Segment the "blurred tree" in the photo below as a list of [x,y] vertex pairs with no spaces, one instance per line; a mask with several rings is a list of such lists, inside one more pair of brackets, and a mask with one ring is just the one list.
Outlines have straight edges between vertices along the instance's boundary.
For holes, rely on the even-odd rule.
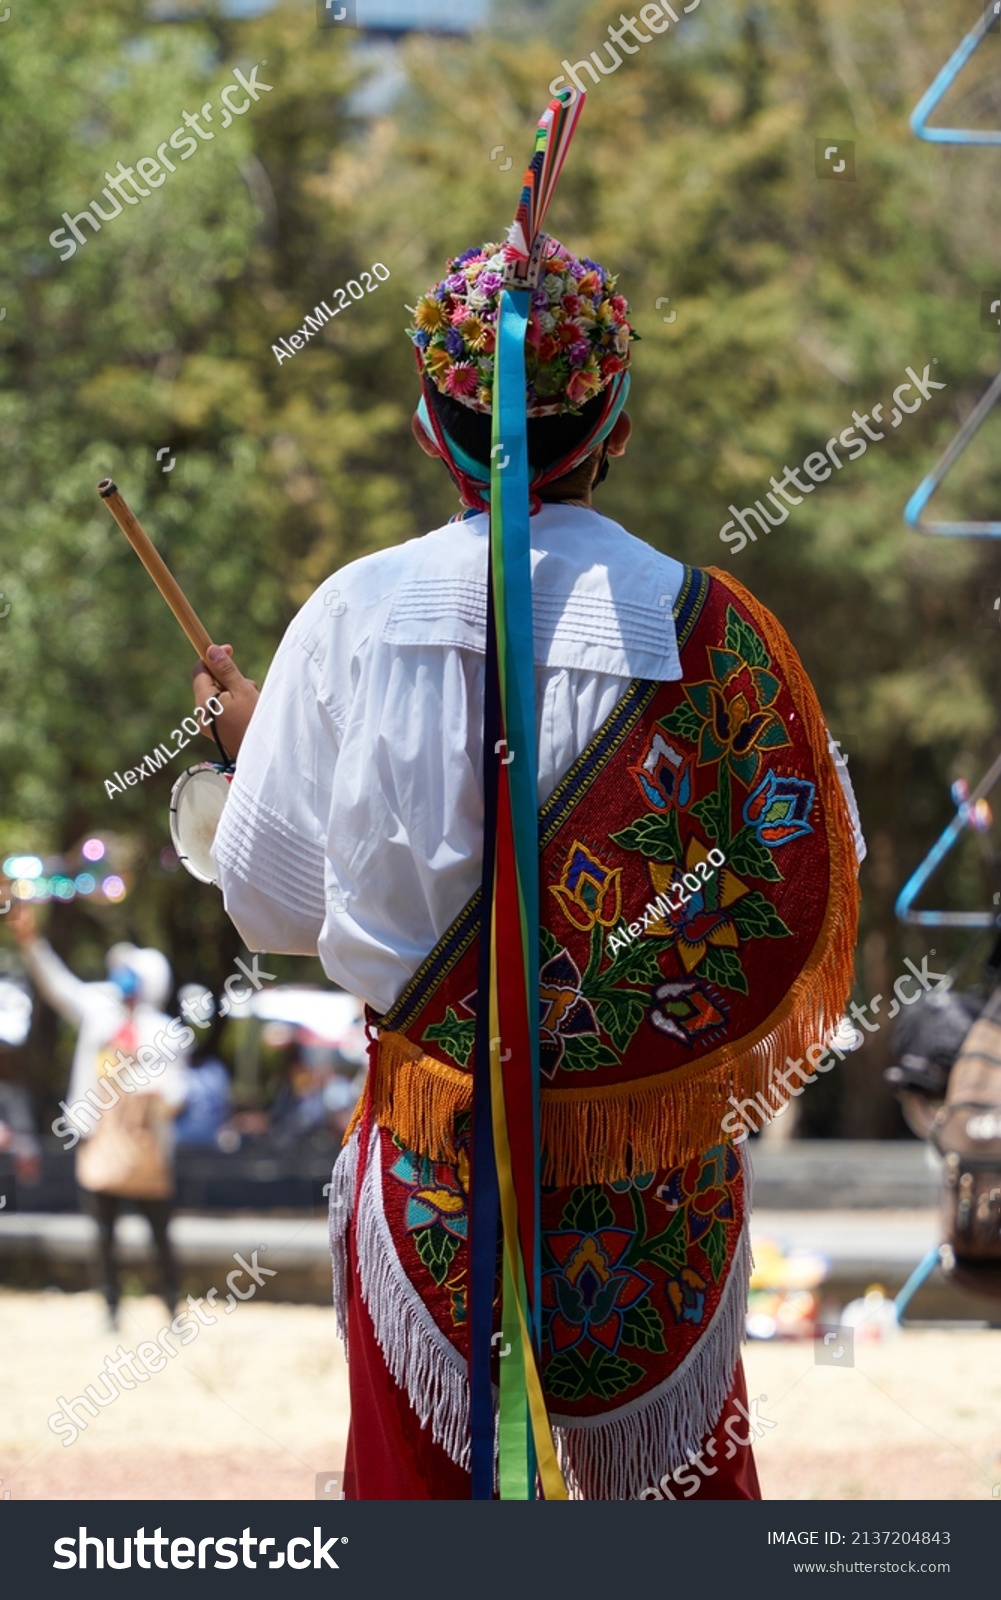
[[[208,625],[259,679],[290,615],[327,573],[360,554],[439,525],[456,505],[443,473],[411,448],[407,428],[416,389],[405,306],[466,244],[503,235],[549,81],[605,42],[613,8],[540,0],[505,12],[497,32],[461,39],[414,36],[400,47],[406,88],[382,113],[359,116],[352,95],[365,69],[349,31],[315,29],[312,6],[293,0],[252,21],[149,22],[140,0],[97,0],[83,12],[36,0],[6,25],[0,62],[0,281],[8,314],[0,326],[0,446],[6,467],[0,581],[12,611],[0,624],[0,850],[62,847],[90,828],[117,826],[138,837],[144,853],[133,894],[100,917],[103,940],[127,935],[163,943],[183,976],[222,977],[238,946],[216,896],[165,868],[167,776],[108,800],[102,781],[166,738],[189,708],[181,635],[93,494],[97,478],[111,472],[164,551]],[[626,462],[614,468],[600,505],[634,532],[687,561],[727,567],[776,611],[801,651],[851,766],[868,838],[858,998],[889,993],[903,956],[929,947],[894,923],[893,898],[950,813],[947,783],[960,772],[975,778],[994,751],[997,561],[988,545],[920,539],[902,527],[901,506],[985,385],[999,337],[980,328],[979,293],[998,278],[989,153],[923,146],[908,133],[906,114],[956,43],[961,25],[930,0],[876,8],[857,0],[715,0],[694,10],[595,84],[548,226],[617,270],[641,333],[631,407],[637,430]],[[101,191],[104,170],[149,154],[241,68],[274,87],[157,189],[61,262],[47,235]],[[731,514],[873,407],[931,361],[946,387],[812,495],[770,536],[737,553],[717,537]],[[860,1136],[900,1131],[881,1079],[889,1029],[800,1101],[804,1128]],[[271,346],[375,260],[391,278],[281,364]],[[991,37],[946,109],[998,125]],[[997,516],[998,470],[987,450],[956,473],[968,512]],[[76,910],[51,918],[61,945],[96,972],[95,919]],[[855,182],[818,179],[815,140],[855,141]],[[955,904],[985,904],[981,864],[973,849],[959,853],[950,888]],[[150,472],[150,454],[166,443],[180,453],[170,482]]]

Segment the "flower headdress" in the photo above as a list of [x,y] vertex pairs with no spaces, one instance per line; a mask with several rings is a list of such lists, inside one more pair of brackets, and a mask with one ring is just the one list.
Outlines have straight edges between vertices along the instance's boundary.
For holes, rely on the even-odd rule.
[[[526,410],[530,418],[577,412],[630,365],[630,343],[637,337],[627,320],[628,302],[616,292],[616,279],[594,260],[579,260],[555,239],[547,238],[537,287],[533,288],[526,340]],[[408,331],[418,351],[422,372],[439,392],[476,411],[489,414],[492,406],[498,309],[507,258],[503,245],[489,243],[470,249],[447,263],[447,275],[423,295],[413,309],[413,325]]]

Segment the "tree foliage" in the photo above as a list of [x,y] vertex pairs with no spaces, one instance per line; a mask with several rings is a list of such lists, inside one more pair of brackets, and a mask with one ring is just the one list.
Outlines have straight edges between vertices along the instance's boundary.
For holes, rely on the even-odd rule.
[[[62,947],[95,972],[102,943],[126,935],[162,942],[182,975],[220,976],[236,946],[217,896],[165,868],[168,776],[108,800],[104,777],[136,762],[190,711],[187,646],[93,492],[101,475],[114,475],[215,635],[232,641],[243,669],[261,679],[288,619],[320,580],[350,559],[439,525],[456,506],[448,480],[410,445],[408,427],[416,386],[405,311],[451,253],[502,233],[512,214],[534,120],[561,65],[602,46],[619,14],[597,5],[535,4],[468,38],[412,37],[399,46],[400,92],[357,96],[376,59],[349,31],[315,29],[312,6],[291,0],[255,20],[150,21],[140,0],[96,0],[84,9],[36,0],[11,12],[0,54],[0,286],[7,313],[0,325],[0,582],[11,613],[0,622],[0,851],[61,849],[90,827],[124,829],[142,849],[134,890],[119,908],[53,916]],[[980,327],[980,291],[999,281],[990,153],[922,145],[907,130],[907,113],[957,41],[961,24],[930,0],[874,7],[855,0],[708,0],[595,84],[547,227],[570,245],[615,267],[638,326],[629,457],[614,468],[600,504],[633,532],[686,561],[727,567],[777,613],[803,655],[856,784],[869,843],[859,979],[861,998],[888,990],[906,948],[891,911],[896,893],[949,815],[948,782],[986,766],[996,723],[997,567],[989,545],[921,538],[903,528],[900,508],[988,382],[1000,337]],[[104,171],[147,155],[240,68],[258,64],[270,91],[144,199],[61,262],[47,235],[101,192]],[[780,528],[736,555],[717,536],[728,517],[873,406],[932,360],[948,386],[795,509]],[[855,1134],[891,1131],[895,1115],[877,1080],[887,1032],[804,1099],[806,1124]],[[323,298],[378,260],[392,275],[287,361],[271,352]],[[989,39],[943,115],[998,126]],[[957,471],[954,501],[974,516],[997,516],[998,472],[987,444]],[[855,182],[817,179],[815,140],[855,141]],[[961,854],[949,888],[956,904],[984,904],[983,869],[972,848]],[[168,443],[180,454],[170,482],[150,472],[151,452]]]

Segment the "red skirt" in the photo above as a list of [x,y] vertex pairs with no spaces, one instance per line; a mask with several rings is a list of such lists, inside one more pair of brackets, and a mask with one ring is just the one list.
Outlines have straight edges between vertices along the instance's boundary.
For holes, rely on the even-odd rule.
[[[344,1476],[344,1497],[349,1500],[470,1500],[470,1476],[432,1438],[430,1427],[422,1427],[404,1391],[397,1386],[387,1368],[360,1291],[352,1240],[349,1246],[348,1333],[351,1412]],[[697,1460],[702,1466],[680,1468],[662,1498],[717,1500],[761,1499],[747,1420],[747,1396],[742,1364],[738,1362],[727,1401]],[[732,1418],[737,1425],[726,1430]]]

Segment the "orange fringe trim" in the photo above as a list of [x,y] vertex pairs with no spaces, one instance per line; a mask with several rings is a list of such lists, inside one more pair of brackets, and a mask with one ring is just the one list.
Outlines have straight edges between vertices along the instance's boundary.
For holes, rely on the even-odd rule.
[[[814,947],[783,1001],[755,1033],[686,1066],[629,1084],[569,1090],[542,1089],[540,1112],[544,1183],[560,1186],[615,1182],[637,1173],[681,1164],[740,1131],[742,1101],[758,1127],[785,1105],[816,1070],[807,1063],[790,1075],[790,1088],[771,1082],[773,1064],[800,1061],[810,1046],[822,1046],[841,1019],[852,988],[859,905],[857,866],[851,817],[828,746],[824,715],[797,653],[778,621],[727,573],[709,567],[709,574],[731,591],[750,614],[780,668],[809,740],[828,828],[830,879],[827,913]],[[471,1074],[433,1058],[398,1032],[382,1033],[371,1096],[376,1123],[398,1135],[408,1148],[437,1160],[455,1162],[454,1117],[472,1106]],[[753,1099],[760,1093],[765,1109]]]

